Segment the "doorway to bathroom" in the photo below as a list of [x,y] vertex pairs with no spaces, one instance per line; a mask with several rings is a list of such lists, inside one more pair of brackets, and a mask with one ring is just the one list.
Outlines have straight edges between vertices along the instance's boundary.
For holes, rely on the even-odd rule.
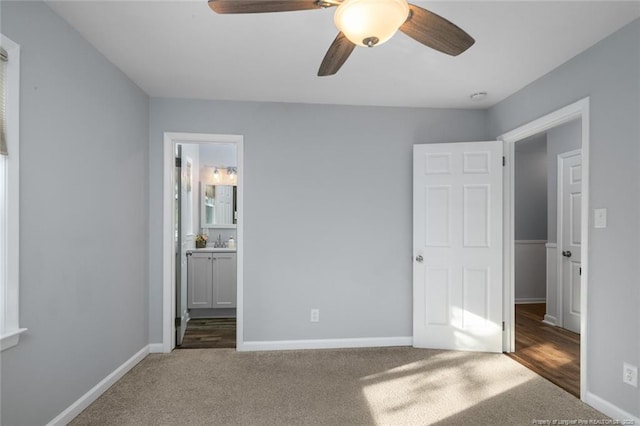
[[165,133],[165,151],[164,252],[165,256],[163,286],[163,350],[199,348],[236,348],[241,334],[241,302],[242,275],[242,137],[235,135],[218,135],[178,133]]

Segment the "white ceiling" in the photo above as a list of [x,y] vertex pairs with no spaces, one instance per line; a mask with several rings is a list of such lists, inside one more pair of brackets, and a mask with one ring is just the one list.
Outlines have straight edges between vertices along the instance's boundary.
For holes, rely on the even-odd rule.
[[[50,1],[48,4],[150,96],[228,100],[292,102],[361,105],[430,107],[485,108],[500,101],[640,16],[640,1],[487,2],[483,1],[413,2],[453,21],[476,39],[476,44],[459,57],[450,57],[430,49],[399,32],[387,43],[374,48],[357,48],[336,76],[316,77],[320,62],[337,33],[333,20],[333,9],[266,14],[236,15],[217,15],[210,10],[206,1]],[[470,102],[469,94],[486,90],[490,95],[482,102]]]

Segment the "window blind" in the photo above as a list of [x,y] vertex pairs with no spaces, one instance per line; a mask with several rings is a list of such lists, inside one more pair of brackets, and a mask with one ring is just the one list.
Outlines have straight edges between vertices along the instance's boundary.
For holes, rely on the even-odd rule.
[[7,156],[6,131],[6,112],[5,108],[6,102],[6,63],[8,59],[7,51],[0,47],[0,155]]

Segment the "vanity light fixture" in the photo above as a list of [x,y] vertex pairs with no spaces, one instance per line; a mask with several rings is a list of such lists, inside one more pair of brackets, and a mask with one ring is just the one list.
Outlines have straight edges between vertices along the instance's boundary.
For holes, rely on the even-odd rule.
[[220,176],[219,171],[217,167],[215,167],[213,173],[213,178],[215,182],[220,181]]
[[232,178],[237,174],[236,169],[235,167],[227,167],[227,175],[231,178]]

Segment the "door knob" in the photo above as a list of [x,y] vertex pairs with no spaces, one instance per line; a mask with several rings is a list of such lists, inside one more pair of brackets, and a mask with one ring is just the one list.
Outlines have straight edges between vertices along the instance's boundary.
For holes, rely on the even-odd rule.
[[418,262],[422,263],[424,259],[422,255],[417,255],[415,259]]
[[571,251],[562,251],[562,255],[568,258],[570,258],[572,255]]

